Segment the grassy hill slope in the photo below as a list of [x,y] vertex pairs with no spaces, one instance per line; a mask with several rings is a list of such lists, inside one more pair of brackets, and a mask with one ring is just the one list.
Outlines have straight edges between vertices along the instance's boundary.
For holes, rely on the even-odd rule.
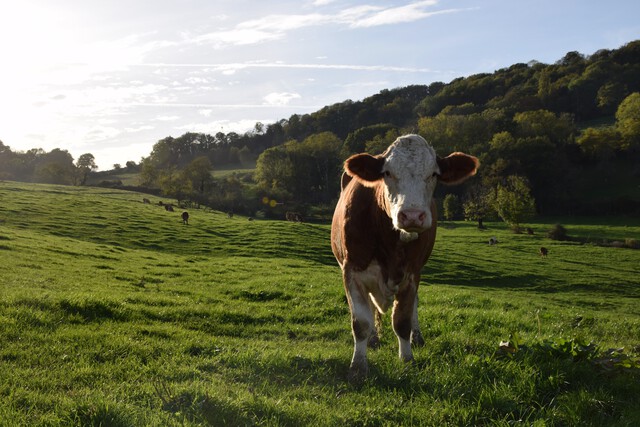
[[[640,251],[549,240],[544,237],[548,223],[531,224],[535,235],[513,235],[497,223],[482,233],[469,223],[456,223],[454,228],[440,227],[433,257],[425,269],[419,311],[427,346],[415,350],[417,363],[406,366],[397,359],[397,345],[386,316],[382,348],[370,353],[372,374],[364,384],[354,386],[345,382],[352,348],[349,316],[338,268],[329,249],[329,226],[229,218],[224,213],[190,210],[190,225],[182,225],[179,212],[166,212],[152,196],[152,205],[142,204],[143,195],[126,191],[2,182],[0,186],[0,343],[0,425],[508,425],[520,422],[538,425],[636,425],[640,423],[640,377],[634,364],[640,350]],[[571,233],[609,238],[640,238],[640,223],[612,222],[605,224],[565,224]],[[499,343],[512,335],[511,346],[499,351]],[[544,260],[537,253],[542,244],[550,249]],[[501,242],[493,247],[485,242],[493,235]],[[625,348],[609,355],[607,348]]]

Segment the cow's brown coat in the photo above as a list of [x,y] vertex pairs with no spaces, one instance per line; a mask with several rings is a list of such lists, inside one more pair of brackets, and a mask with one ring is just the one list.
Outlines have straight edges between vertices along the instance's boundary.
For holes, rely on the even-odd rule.
[[[383,312],[393,305],[392,321],[394,330],[400,341],[400,357],[408,361],[413,359],[408,343],[420,344],[424,343],[417,321],[417,292],[423,267],[431,254],[435,242],[437,223],[437,210],[433,199],[430,207],[432,218],[431,227],[418,234],[415,239],[408,241],[401,239],[401,232],[393,227],[388,199],[385,195],[385,184],[377,175],[384,162],[383,155],[373,157],[369,156],[349,161],[359,156],[354,156],[345,163],[345,171],[341,181],[342,191],[334,213],[331,234],[331,244],[333,252],[342,269],[344,286],[352,315],[352,331],[355,343],[354,356],[350,369],[350,379],[357,379],[367,375],[366,346],[363,357],[362,344],[365,340],[377,342],[377,334],[373,326],[373,311]],[[437,159],[441,181],[454,184],[461,182],[475,173],[479,163],[476,158],[460,153],[455,153],[449,157]],[[368,305],[371,314],[361,309]],[[370,286],[377,279],[377,286]]]

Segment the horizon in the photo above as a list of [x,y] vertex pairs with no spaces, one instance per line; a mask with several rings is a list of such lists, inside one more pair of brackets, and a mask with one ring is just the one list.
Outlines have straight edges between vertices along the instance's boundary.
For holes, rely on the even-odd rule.
[[214,133],[246,133],[259,122],[267,125],[295,114],[303,115],[346,100],[359,101],[387,89],[443,82],[533,61],[551,65],[573,50],[587,56],[603,49],[615,49],[640,38],[640,3],[628,0],[615,2],[616,8],[597,2],[570,1],[515,5],[505,0],[348,1],[328,0],[265,3],[254,1],[224,0],[213,5],[193,0],[179,3],[163,0],[152,8],[138,3],[88,1],[79,5],[70,0],[58,1],[54,9],[44,0],[24,0],[8,10],[0,30],[0,51],[4,64],[0,72],[1,141],[15,151],[67,149],[76,160],[83,153],[92,153],[101,171],[149,155],[157,140],[190,132]]

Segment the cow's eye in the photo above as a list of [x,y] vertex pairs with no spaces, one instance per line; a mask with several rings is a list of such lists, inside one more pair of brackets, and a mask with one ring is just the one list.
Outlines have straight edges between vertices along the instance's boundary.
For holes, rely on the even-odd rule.
[[433,178],[434,176],[434,178],[439,176],[440,175],[436,172],[435,171],[432,175]]
[[391,175],[390,171],[387,170],[383,172],[384,176],[386,177],[390,177]]

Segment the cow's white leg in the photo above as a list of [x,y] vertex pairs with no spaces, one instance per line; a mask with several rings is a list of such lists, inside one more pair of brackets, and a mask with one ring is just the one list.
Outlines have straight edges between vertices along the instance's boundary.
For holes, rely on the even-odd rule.
[[369,300],[370,309],[374,315],[374,319],[375,324],[373,329],[368,340],[368,347],[373,349],[377,349],[380,345],[380,338],[382,326],[382,314],[378,310],[375,305],[371,298]]
[[350,367],[349,376],[349,380],[360,380],[368,375],[367,348],[368,341],[374,327],[374,317],[371,309],[367,292],[357,282],[353,277],[353,275],[345,273],[345,284],[346,292],[351,312],[352,324],[352,332],[354,339],[354,351]]
[[418,297],[416,293],[413,310],[412,319],[411,344],[418,346],[424,346],[425,342],[420,329],[418,318]]
[[411,336],[413,324],[414,311],[416,299],[416,287],[411,281],[398,292],[394,304],[392,317],[393,321],[393,328],[398,338],[399,344],[399,356],[403,361],[408,362],[413,360],[413,356],[411,346]]

